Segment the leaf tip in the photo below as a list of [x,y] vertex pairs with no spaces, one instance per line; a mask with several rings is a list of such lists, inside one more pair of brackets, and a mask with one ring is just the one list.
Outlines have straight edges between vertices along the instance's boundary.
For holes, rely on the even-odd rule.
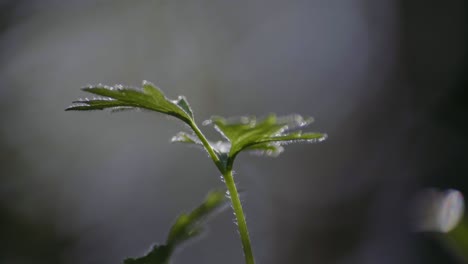
[[85,110],[89,110],[90,105],[88,104],[77,101],[76,102],[72,102],[74,103],[66,108],[65,107],[65,111],[70,111]]
[[142,83],[143,88],[145,86],[157,87],[155,85],[155,84],[149,81],[145,80],[143,80]]
[[82,85],[81,90],[90,89],[94,87],[94,85],[90,84],[88,84],[83,86]]

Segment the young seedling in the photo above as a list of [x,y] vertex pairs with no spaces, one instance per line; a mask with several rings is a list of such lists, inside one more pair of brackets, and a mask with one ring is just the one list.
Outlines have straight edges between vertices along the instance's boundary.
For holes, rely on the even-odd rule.
[[[156,86],[144,80],[141,89],[122,86],[91,85],[83,88],[83,91],[100,96],[90,99],[86,98],[75,101],[66,110],[76,110],[80,111],[109,109],[113,111],[137,108],[159,112],[178,118],[189,126],[193,132],[179,132],[171,141],[199,145],[206,150],[223,177],[237,222],[246,264],[254,264],[254,258],[246,222],[238,191],[233,178],[233,167],[236,156],[242,151],[253,152],[268,156],[278,156],[282,151],[285,144],[300,142],[313,143],[325,140],[327,134],[319,133],[303,133],[297,129],[305,127],[312,122],[312,118],[304,118],[299,115],[293,115],[281,117],[271,114],[262,120],[258,120],[254,117],[244,117],[237,119],[226,119],[216,116],[204,122],[205,125],[213,125],[225,140],[216,142],[208,141],[195,122],[193,112],[184,96],[179,96],[177,100],[169,100]],[[224,200],[220,198],[220,192],[212,192],[204,203],[190,214],[180,216],[170,231],[169,236],[165,245],[155,246],[152,251],[143,257],[135,259],[127,259],[124,264],[161,264],[168,263],[170,255],[178,245],[199,233],[201,220],[222,204]]]

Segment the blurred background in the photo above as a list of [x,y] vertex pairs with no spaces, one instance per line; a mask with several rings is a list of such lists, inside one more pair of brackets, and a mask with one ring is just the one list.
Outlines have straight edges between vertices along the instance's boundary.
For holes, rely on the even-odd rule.
[[[412,198],[427,187],[459,189],[462,194],[468,194],[467,118],[468,50],[468,2],[461,0],[437,1],[369,0],[334,1],[318,0],[268,1],[264,0],[212,1],[0,0],[0,264],[52,263],[88,264],[119,263],[126,257],[142,255],[154,242],[164,242],[169,227],[177,215],[196,206],[210,189],[223,186],[215,167],[201,150],[168,142],[174,134],[186,128],[179,122],[154,113],[125,112],[116,114],[105,112],[80,113],[63,111],[74,99],[87,96],[78,89],[84,85],[100,83],[139,86],[142,80],[154,81],[171,99],[181,94],[187,96],[199,123],[213,115],[231,116],[299,113],[316,118],[310,130],[329,133],[328,141],[313,145],[292,145],[277,159],[240,155],[236,165],[236,181],[246,192],[243,198],[257,263],[461,263],[461,259],[441,243],[442,234],[413,233],[410,222]],[[211,220],[204,238],[187,246],[175,255],[174,263],[244,263],[240,243],[231,212],[224,212]],[[210,127],[204,127],[210,137],[216,136]]]

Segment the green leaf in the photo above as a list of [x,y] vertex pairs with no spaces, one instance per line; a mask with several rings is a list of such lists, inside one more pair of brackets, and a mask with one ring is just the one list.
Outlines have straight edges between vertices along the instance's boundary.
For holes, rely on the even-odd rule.
[[[236,120],[230,119],[230,120],[220,117],[214,117],[205,123],[213,124],[215,128],[227,141],[219,145],[224,147],[224,149],[217,149],[218,152],[224,153],[227,158],[226,165],[231,166],[237,154],[243,151],[249,151],[268,156],[278,156],[283,150],[283,145],[291,143],[300,142],[312,143],[322,141],[327,137],[324,133],[302,133],[302,131],[292,131],[306,126],[313,122],[311,118],[306,119],[299,115],[294,115],[279,117],[273,114],[271,114],[263,119],[258,121],[255,117],[242,117]],[[229,147],[225,147],[227,144]]]
[[179,216],[171,228],[166,241],[165,245],[155,245],[152,250],[143,257],[135,258],[129,258],[124,261],[124,264],[168,264],[172,253],[185,242],[198,235],[203,231],[203,225],[207,218],[214,213],[226,207],[228,200],[225,195],[224,191],[217,190],[209,193],[202,204],[189,213],[184,213]]
[[[240,151],[248,151],[256,154],[276,157],[285,150],[283,145],[292,143],[301,142],[311,143],[318,142],[325,140],[328,135],[321,133],[304,133],[301,131],[293,131],[307,126],[313,122],[311,118],[305,119],[299,115],[294,115],[279,117],[272,114],[259,121],[254,117],[243,117],[236,119],[227,119],[220,117],[213,117],[209,120],[204,122],[204,124],[213,124],[215,128],[227,141],[209,142],[222,162],[227,167],[231,166],[235,158]],[[203,145],[196,135],[180,132],[172,138],[172,142],[176,142],[192,144],[203,146]]]
[[150,110],[170,115],[178,118],[187,123],[193,122],[193,113],[187,101],[183,96],[179,96],[177,100],[171,100],[166,97],[165,96],[162,91],[153,84],[144,80],[141,89],[126,87],[120,85],[112,86],[114,87],[99,84],[85,87],[81,90],[100,96],[101,97],[87,98],[74,101],[72,105],[65,109],[66,111],[75,110],[81,111],[90,110],[100,110],[107,109],[116,110],[138,108]]

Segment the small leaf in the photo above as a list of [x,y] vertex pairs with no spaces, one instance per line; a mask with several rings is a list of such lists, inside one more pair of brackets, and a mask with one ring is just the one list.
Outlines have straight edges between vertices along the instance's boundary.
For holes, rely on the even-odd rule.
[[176,117],[187,123],[193,122],[193,113],[188,103],[185,98],[181,96],[176,100],[170,100],[166,98],[162,91],[153,84],[143,80],[142,89],[131,88],[120,85],[117,85],[113,87],[102,85],[90,86],[83,88],[83,91],[98,95],[103,97],[88,99],[81,99],[73,102],[73,103],[70,107],[66,108],[66,111],[73,110],[85,111],[86,110],[100,110],[107,109],[116,110],[132,108],[140,108],[155,111]]
[[271,156],[278,156],[283,150],[282,145],[298,142],[307,142],[309,143],[322,141],[326,138],[326,134],[320,133],[302,133],[301,131],[291,132],[291,130],[304,127],[311,123],[312,119],[305,119],[299,115],[295,115],[280,117],[272,114],[259,121],[254,117],[243,117],[237,120],[230,120],[220,117],[212,117],[209,123],[213,124],[215,128],[227,141],[230,146],[229,150],[223,150],[227,155],[228,163],[232,164],[237,154],[242,151],[252,151],[261,154]]
[[213,191],[208,194],[203,203],[191,212],[182,214],[178,217],[169,232],[165,245],[155,245],[152,250],[143,257],[135,258],[129,258],[124,260],[124,264],[168,264],[172,253],[186,241],[200,234],[203,230],[203,225],[207,218],[215,212],[227,207],[228,200],[225,196],[225,191]]

